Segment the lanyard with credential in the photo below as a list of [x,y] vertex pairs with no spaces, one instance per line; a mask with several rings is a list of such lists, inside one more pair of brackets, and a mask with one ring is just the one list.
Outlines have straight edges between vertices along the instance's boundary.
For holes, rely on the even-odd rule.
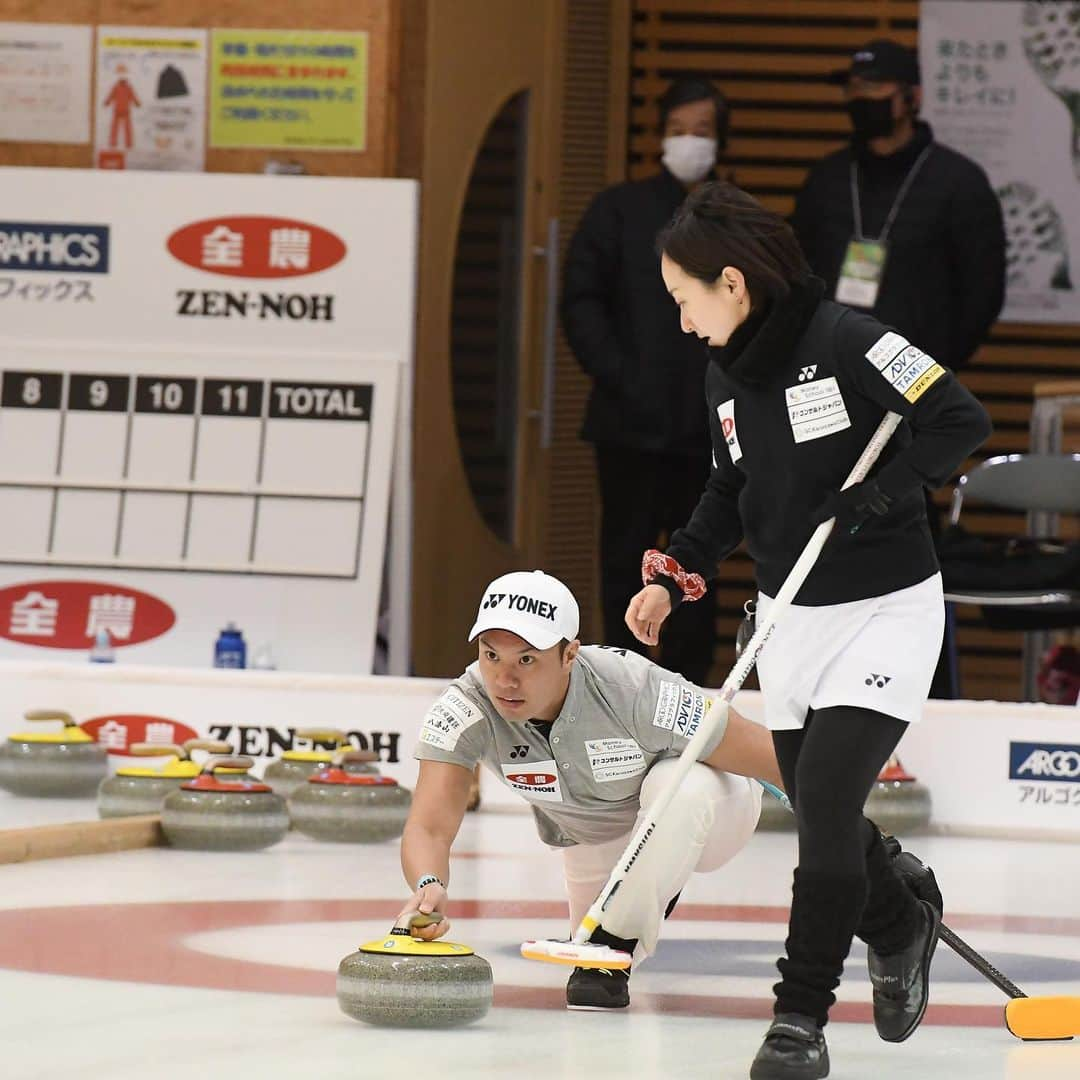
[[[883,246],[895,221],[902,203],[919,171],[933,148],[932,142],[926,146],[913,165],[903,182],[894,200],[880,234],[875,240]],[[850,181],[855,234],[856,240],[864,241],[858,179],[858,165],[853,156],[850,168]]]

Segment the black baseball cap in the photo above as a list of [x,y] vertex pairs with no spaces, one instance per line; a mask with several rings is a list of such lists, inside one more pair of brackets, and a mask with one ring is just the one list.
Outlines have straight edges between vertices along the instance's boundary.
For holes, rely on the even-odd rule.
[[853,76],[876,82],[897,82],[914,86],[922,84],[917,55],[914,50],[909,49],[890,39],[875,39],[860,48],[853,54],[849,68],[835,70],[827,76],[827,81],[834,84],[846,84]]

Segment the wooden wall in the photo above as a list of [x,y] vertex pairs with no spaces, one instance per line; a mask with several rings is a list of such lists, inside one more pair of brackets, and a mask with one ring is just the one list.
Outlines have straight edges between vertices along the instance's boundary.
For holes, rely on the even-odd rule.
[[[298,161],[313,175],[364,176],[396,175],[398,142],[397,82],[402,10],[410,6],[400,0],[306,0],[301,5],[287,0],[189,0],[184,4],[171,0],[23,0],[0,0],[0,21],[209,28],[366,30],[370,33],[367,146],[364,152],[237,149],[207,149],[206,170],[213,172],[261,172],[267,159]],[[0,165],[92,167],[92,144],[80,145],[0,142]]]
[[[739,183],[775,211],[787,215],[809,166],[844,143],[850,132],[839,89],[823,82],[827,71],[844,66],[854,48],[876,36],[889,36],[913,48],[917,44],[918,0],[633,0],[628,174],[637,178],[654,171],[659,152],[656,99],[671,78],[686,72],[709,74],[731,99],[733,119],[727,158]],[[969,466],[987,455],[1026,451],[1034,383],[1080,375],[1080,326],[998,325],[962,379],[992,413],[996,431]],[[961,685],[965,697],[1015,700],[1019,692],[1020,635],[983,629],[975,611],[960,610]],[[742,603],[752,592],[751,568],[745,555],[736,555],[723,566],[716,674],[723,675],[732,662],[730,646]],[[964,512],[967,526],[989,534],[1015,534],[1024,528],[1018,515]]]

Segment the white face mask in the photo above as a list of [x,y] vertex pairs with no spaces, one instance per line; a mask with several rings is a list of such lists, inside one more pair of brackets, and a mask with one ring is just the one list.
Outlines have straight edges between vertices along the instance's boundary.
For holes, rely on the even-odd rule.
[[662,163],[674,176],[684,184],[693,184],[703,179],[714,166],[717,158],[718,144],[717,139],[688,134],[665,137],[662,142],[663,154]]

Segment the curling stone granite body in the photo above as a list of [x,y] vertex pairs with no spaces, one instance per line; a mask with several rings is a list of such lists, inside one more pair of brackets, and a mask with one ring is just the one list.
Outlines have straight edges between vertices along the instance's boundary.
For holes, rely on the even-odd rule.
[[197,850],[238,851],[256,850],[273,845],[284,838],[289,828],[289,819],[285,801],[266,785],[242,777],[230,776],[220,779],[207,771],[165,798],[161,815],[162,828],[168,842],[175,847]]
[[[133,775],[127,770],[118,770],[117,774],[103,781],[98,789],[98,813],[101,818],[109,818],[160,813],[165,798],[194,776]],[[146,774],[152,770],[143,770]]]
[[25,732],[12,735],[0,747],[0,786],[15,794],[26,796],[75,798],[93,796],[107,773],[107,750],[79,727],[69,726],[58,732]]
[[886,833],[901,836],[906,836],[926,831],[931,817],[932,802],[929,788],[916,780],[890,780],[878,779],[865,805],[865,814]]
[[375,843],[402,836],[411,804],[411,792],[390,778],[378,776],[356,776],[339,769],[327,769],[317,774],[294,792],[288,803],[293,826],[300,832],[319,840],[349,843]]
[[761,805],[761,811],[757,827],[761,831],[795,831],[795,817],[779,800],[765,792],[762,798]]
[[[311,777],[332,763],[334,756],[334,752],[310,751],[286,751],[281,757],[267,766],[263,776],[264,781],[271,786],[275,793],[288,798]],[[374,764],[363,762],[348,763],[345,771],[358,775],[379,775],[379,770]]]
[[484,1018],[491,1005],[493,994],[492,970],[486,960],[462,946],[449,944],[443,945],[446,955],[398,953],[397,942],[410,942],[410,938],[390,936],[382,943],[379,952],[357,951],[344,958],[338,967],[337,994],[340,1009],[352,1018],[377,1026],[413,1028],[444,1028],[462,1026]]

